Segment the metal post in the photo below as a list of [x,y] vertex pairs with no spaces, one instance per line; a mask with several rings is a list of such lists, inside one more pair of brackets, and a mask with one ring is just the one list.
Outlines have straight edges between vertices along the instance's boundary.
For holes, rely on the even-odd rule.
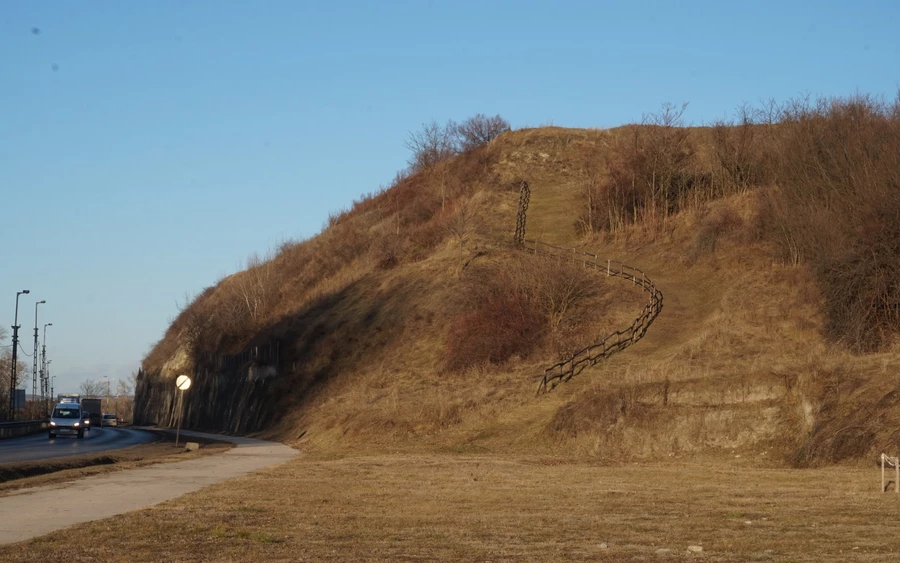
[[39,331],[38,326],[38,305],[46,303],[45,299],[35,303],[34,339],[33,354],[33,384],[32,395],[33,401],[37,391],[37,376],[38,368],[37,370],[38,354],[38,335]]
[[175,447],[178,447],[179,442],[182,413],[183,390],[179,390],[178,404],[177,411],[177,421],[176,440]]
[[48,326],[52,326],[52,323],[45,323],[43,329],[43,340],[41,356],[40,379],[41,397],[41,401],[45,410],[45,414],[49,414],[49,406],[48,395],[49,387],[47,379],[46,341],[46,331]]
[[12,421],[15,419],[15,390],[17,382],[17,359],[18,337],[18,331],[19,327],[17,322],[18,300],[20,295],[30,293],[30,289],[17,292],[14,322],[13,328],[12,351],[11,373],[10,382],[9,413],[9,420]]
[[106,401],[105,406],[102,405],[101,407],[104,413],[109,412],[108,405],[109,402],[110,388],[109,376],[103,376],[103,378],[107,379],[107,386]]

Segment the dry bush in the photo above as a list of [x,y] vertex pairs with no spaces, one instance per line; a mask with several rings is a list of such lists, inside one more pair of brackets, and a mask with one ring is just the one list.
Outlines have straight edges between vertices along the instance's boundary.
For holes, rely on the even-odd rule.
[[712,124],[712,146],[719,168],[717,175],[720,195],[744,190],[752,186],[766,184],[772,179],[771,156],[772,142],[765,134],[764,127],[760,122],[764,119],[766,114],[745,104],[738,108],[735,119],[727,121],[718,121]]
[[484,363],[500,363],[514,356],[525,357],[541,345],[548,335],[555,335],[561,331],[571,335],[572,331],[566,330],[570,324],[577,324],[583,315],[578,306],[599,293],[599,284],[596,278],[581,268],[540,257],[523,255],[518,262],[488,265],[474,269],[462,283],[463,306],[469,310],[452,320],[445,344],[446,364],[449,369],[457,370]]
[[432,120],[431,122],[422,124],[421,129],[410,133],[405,145],[412,153],[408,162],[410,170],[415,173],[423,170],[455,155],[458,151],[456,140],[456,124],[451,121],[444,127],[440,126],[436,121]]
[[508,122],[499,115],[488,117],[482,114],[477,114],[456,126],[456,133],[460,150],[467,151],[488,144],[495,138],[504,132],[510,130],[510,126]]
[[589,209],[581,211],[578,221],[584,232],[616,231],[631,223],[650,217],[664,217],[685,207],[689,201],[695,201],[698,192],[708,193],[712,176],[707,172],[699,169],[694,157],[695,149],[689,131],[684,125],[682,117],[687,105],[677,106],[665,103],[660,112],[645,115],[642,124],[627,127],[625,136],[607,156],[605,181],[589,183],[588,188]]
[[826,301],[829,336],[861,351],[878,349],[896,332],[900,322],[900,264],[896,259],[900,252],[900,98],[890,105],[867,95],[843,99],[795,100],[788,104],[783,117],[784,137],[778,169],[780,190],[771,210],[773,237],[780,241],[786,254],[809,262],[819,279]]
[[391,233],[379,237],[373,246],[373,257],[376,265],[379,269],[386,270],[394,268],[404,262],[410,251],[410,243],[408,238]]
[[719,238],[721,235],[739,228],[743,225],[743,221],[738,213],[731,206],[719,205],[711,210],[707,210],[701,220],[697,229],[693,253],[695,257],[702,254],[714,252]]
[[485,291],[474,311],[456,318],[451,324],[446,340],[446,367],[451,370],[459,370],[482,363],[501,363],[515,355],[525,356],[531,352],[541,339],[546,327],[545,321],[527,296],[521,292],[511,292]]

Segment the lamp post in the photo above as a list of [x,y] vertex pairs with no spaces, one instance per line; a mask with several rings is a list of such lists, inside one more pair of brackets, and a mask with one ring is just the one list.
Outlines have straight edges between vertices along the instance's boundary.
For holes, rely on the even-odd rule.
[[[50,381],[50,396],[52,397],[54,393],[55,376],[53,376],[48,378]],[[47,362],[47,367],[48,377],[49,375],[49,371],[50,363],[53,361],[51,360]]]
[[37,393],[37,385],[38,381],[37,377],[38,373],[38,336],[39,332],[38,325],[38,305],[46,303],[46,300],[42,300],[35,303],[34,339],[33,356],[33,385],[32,394],[33,400]]
[[31,291],[26,289],[16,293],[16,300],[15,315],[13,328],[12,351],[11,376],[10,378],[9,417],[10,422],[15,419],[15,392],[17,376],[17,359],[18,337],[18,331],[19,327],[17,323],[18,302],[20,294],[27,294]]
[[41,355],[40,380],[41,402],[43,403],[45,412],[49,412],[48,387],[46,365],[46,331],[48,326],[52,326],[52,323],[45,323],[43,329],[43,341]]
[[108,405],[109,401],[110,389],[110,382],[109,377],[110,376],[106,375],[102,377],[105,378],[107,382],[106,403],[105,407],[103,410],[104,414],[105,413],[109,412]]

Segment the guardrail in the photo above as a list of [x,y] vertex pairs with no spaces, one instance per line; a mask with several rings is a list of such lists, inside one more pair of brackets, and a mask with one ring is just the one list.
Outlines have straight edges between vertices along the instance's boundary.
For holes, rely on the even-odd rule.
[[522,250],[538,255],[550,256],[560,260],[600,271],[611,277],[620,277],[640,286],[651,297],[640,314],[628,327],[612,333],[599,341],[575,352],[572,356],[545,369],[538,387],[537,393],[551,389],[562,382],[568,381],[586,368],[632,345],[645,335],[646,331],[661,311],[663,306],[663,294],[643,271],[618,261],[605,258],[572,248],[557,246],[526,239]]
[[35,420],[31,421],[22,421],[6,422],[0,423],[0,439],[16,437],[40,433],[47,428],[47,423],[42,420]]

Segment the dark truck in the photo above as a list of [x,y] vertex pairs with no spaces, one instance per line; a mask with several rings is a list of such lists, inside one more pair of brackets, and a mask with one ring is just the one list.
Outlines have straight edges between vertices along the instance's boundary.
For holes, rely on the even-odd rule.
[[102,421],[102,399],[96,398],[82,398],[80,402],[84,415],[88,422],[87,430],[93,427],[101,427]]

